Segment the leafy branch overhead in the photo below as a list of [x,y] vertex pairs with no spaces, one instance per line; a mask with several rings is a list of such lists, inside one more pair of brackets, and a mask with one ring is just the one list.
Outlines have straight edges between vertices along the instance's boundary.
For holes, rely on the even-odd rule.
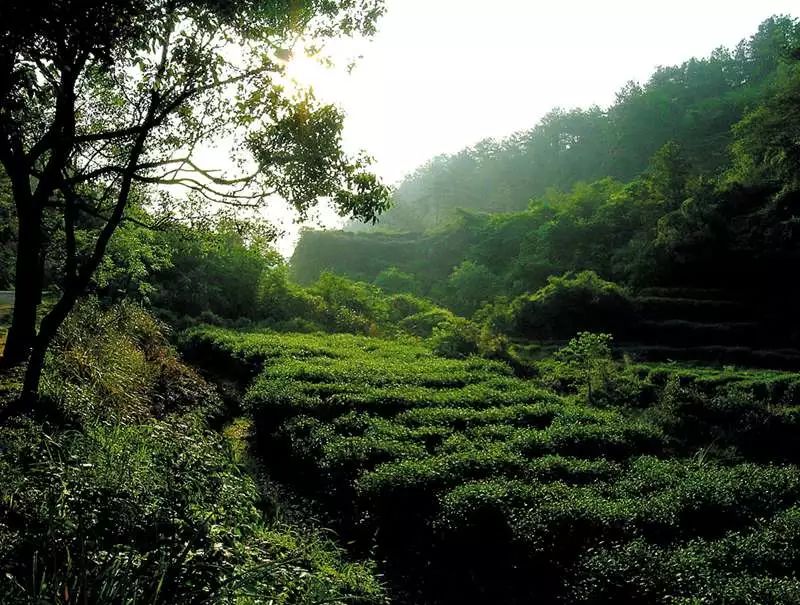
[[[0,6],[0,160],[9,179],[19,220],[20,245],[17,276],[43,264],[43,221],[55,214],[63,232],[63,299],[43,325],[48,332],[55,328],[89,285],[119,224],[137,219],[135,207],[147,207],[170,216],[185,193],[210,207],[260,208],[275,195],[286,200],[302,218],[322,198],[330,199],[340,214],[371,222],[388,206],[388,188],[370,173],[367,155],[349,156],[342,147],[343,116],[337,109],[286,87],[286,51],[300,39],[319,44],[334,36],[370,35],[383,9],[382,0],[317,0],[284,2],[245,0],[163,0],[77,3],[64,0],[10,1]],[[16,283],[19,302],[30,310],[16,314],[5,355],[7,361],[23,360],[34,344],[35,302],[41,293],[42,277],[36,270],[27,283]],[[221,169],[207,158],[212,148],[230,169]]]
[[[351,193],[383,195],[385,191],[376,183],[371,192],[355,186],[357,171],[365,168],[365,162],[348,158],[340,148],[341,116],[333,107],[319,106],[310,94],[294,99],[281,84],[285,66],[278,58],[281,47],[305,30],[324,37],[341,33],[368,33],[380,7],[362,3],[324,3],[293,9],[262,2],[171,2],[114,3],[112,15],[105,15],[109,3],[95,2],[78,9],[66,2],[42,3],[53,18],[22,37],[16,22],[30,16],[21,3],[6,5],[5,57],[3,126],[4,158],[20,160],[35,178],[53,177],[46,187],[83,192],[95,184],[104,186],[130,178],[135,182],[180,185],[214,201],[251,203],[276,193],[284,196],[302,212],[320,196],[334,196],[344,188]],[[198,148],[230,139],[234,159],[241,170],[235,175],[199,165]],[[147,139],[134,159],[130,153],[141,138]],[[307,185],[317,197],[296,182],[301,179],[315,181]],[[305,170],[298,166],[305,159],[314,165]]]

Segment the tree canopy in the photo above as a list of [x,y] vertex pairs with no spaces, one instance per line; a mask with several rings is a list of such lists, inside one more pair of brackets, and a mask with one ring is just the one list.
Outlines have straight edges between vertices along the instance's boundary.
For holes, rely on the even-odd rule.
[[[282,2],[265,1],[165,0],[81,3],[43,0],[3,3],[0,12],[0,158],[10,184],[19,227],[14,319],[4,354],[7,363],[22,361],[33,350],[27,391],[36,391],[35,369],[56,329],[89,286],[119,225],[143,219],[132,208],[146,208],[151,223],[174,217],[179,189],[204,206],[260,207],[274,196],[286,199],[302,217],[320,198],[329,198],[342,215],[372,221],[387,205],[387,189],[368,170],[368,156],[349,157],[341,147],[342,114],[334,107],[319,104],[309,92],[293,91],[284,80],[285,60],[294,41],[303,36],[308,44],[336,36],[371,33],[383,9],[381,0]],[[38,335],[34,326],[48,247],[58,247],[61,299],[43,320]],[[216,144],[230,147],[228,167],[204,165],[201,151]],[[56,238],[43,227],[50,221],[62,235]]]
[[[683,157],[700,175],[713,176],[727,169],[731,158],[730,147],[734,140],[731,127],[767,98],[772,98],[775,85],[785,79],[792,62],[791,53],[800,46],[800,22],[790,16],[775,16],[764,21],[756,33],[733,48],[718,48],[707,57],[690,59],[679,65],[659,67],[646,82],[629,82],[618,92],[615,102],[607,108],[554,108],[533,127],[500,140],[488,139],[454,154],[437,156],[405,178],[394,193],[394,207],[381,218],[381,230],[420,232],[452,221],[457,209],[497,212],[522,211],[532,197],[543,195],[550,188],[569,189],[580,181],[591,182],[608,176],[623,182],[632,180],[646,170],[654,154],[670,141],[681,148]],[[781,136],[788,140],[792,135],[784,132]],[[772,116],[786,114],[772,111]]]

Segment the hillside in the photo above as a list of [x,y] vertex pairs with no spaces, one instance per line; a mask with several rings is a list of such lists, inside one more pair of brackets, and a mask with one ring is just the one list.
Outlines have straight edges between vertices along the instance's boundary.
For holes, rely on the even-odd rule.
[[[400,157],[425,157],[448,120],[493,133],[480,111],[533,111],[513,85],[533,59],[563,79],[583,80],[560,52],[532,52],[545,25],[569,53],[587,47],[589,32],[631,54],[654,50],[657,32],[673,50],[691,48],[688,25],[730,36],[768,10],[738,2],[706,10],[609,2],[556,18],[549,12],[567,3],[375,0],[265,2],[254,0],[0,1],[0,443],[0,605],[800,605],[800,281],[800,21],[786,15],[768,19],[740,45],[655,71],[647,82],[626,84],[611,107],[551,111],[533,129],[429,161],[393,191],[373,171],[370,153],[355,153],[342,104],[322,101],[300,80],[374,36],[381,49],[356,106],[368,122],[392,102],[364,103],[374,91],[404,100],[388,112],[413,143],[391,140]],[[305,231],[290,262],[278,251],[289,214],[300,224],[332,207],[353,228],[345,231]],[[470,91],[490,90],[501,103],[447,89],[445,76],[467,74]],[[489,79],[459,43],[511,74],[511,80]],[[510,43],[503,55],[478,32]],[[618,78],[601,57],[597,77]],[[653,23],[654,10],[681,27]],[[412,60],[418,44],[427,60]],[[341,83],[340,101],[353,90]]]
[[617,392],[606,407],[584,390],[578,366],[542,364],[538,380],[520,380],[506,364],[479,359],[444,360],[414,340],[386,340],[345,335],[314,335],[237,332],[206,328],[189,332],[183,346],[187,356],[207,369],[226,368],[244,386],[243,409],[256,425],[256,446],[274,473],[322,503],[353,550],[377,555],[397,603],[665,603],[670,602],[797,603],[800,587],[791,570],[797,556],[800,480],[796,439],[798,375],[777,372],[679,371],[673,367],[605,367],[604,388]]
[[[579,136],[561,152],[550,150],[544,157],[558,166],[557,175],[541,173],[539,160],[529,156],[523,163],[517,151],[527,148],[513,137],[464,172],[458,172],[462,156],[434,162],[401,185],[395,194],[395,205],[375,231],[304,232],[290,263],[293,277],[302,283],[311,283],[326,271],[429,298],[469,318],[487,305],[536,293],[553,277],[590,271],[644,299],[638,333],[624,335],[642,353],[668,357],[673,349],[696,348],[699,359],[721,361],[776,357],[769,352],[797,348],[798,322],[790,303],[798,295],[796,281],[789,278],[800,259],[800,193],[796,136],[800,123],[796,108],[800,89],[800,65],[789,50],[800,47],[798,23],[788,17],[766,20],[759,32],[732,51],[719,50],[708,59],[659,70],[638,94],[644,107],[670,107],[661,117],[643,115],[635,132],[616,118],[630,109],[630,98],[603,112],[593,111],[607,136],[643,151],[634,163],[608,145],[585,155],[606,163],[590,170],[568,162],[590,143]],[[742,73],[733,89],[715,87],[711,73]],[[410,186],[437,189],[416,200],[406,196]],[[491,172],[512,157],[521,162],[512,170]],[[718,347],[739,347],[762,352],[727,354]],[[542,132],[549,119],[531,133],[532,142],[548,139]],[[497,201],[511,189],[519,191],[516,202]],[[418,212],[422,222],[402,222],[405,212]],[[689,124],[720,128],[717,133],[687,129]],[[483,193],[478,197],[451,195],[455,189]],[[653,287],[661,290],[660,300],[647,300]],[[669,136],[646,131],[656,126],[669,131]],[[720,299],[724,304],[708,305],[706,298]],[[731,109],[720,122],[720,107]],[[768,61],[760,54],[770,48]],[[688,355],[675,351],[677,359]]]
[[405,178],[394,193],[394,208],[382,216],[379,229],[420,232],[451,221],[457,208],[493,212],[523,210],[531,198],[543,195],[549,187],[567,190],[580,181],[589,182],[607,177],[629,182],[645,170],[652,155],[670,140],[683,148],[687,161],[702,175],[716,175],[728,166],[733,138],[731,127],[762,101],[782,75],[786,56],[800,45],[800,27],[795,19],[779,15],[763,22],[756,33],[733,48],[718,48],[706,58],[693,58],[679,65],[659,67],[645,83],[631,81],[618,92],[616,102],[607,108],[553,109],[534,127],[501,140],[486,140],[455,154],[436,157]]

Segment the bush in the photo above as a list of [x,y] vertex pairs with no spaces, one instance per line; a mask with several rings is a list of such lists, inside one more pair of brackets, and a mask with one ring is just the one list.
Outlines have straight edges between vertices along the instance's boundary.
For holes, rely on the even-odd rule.
[[324,302],[322,322],[326,328],[335,331],[363,334],[370,333],[371,326],[384,325],[388,318],[388,304],[385,297],[378,288],[370,284],[355,281],[326,272],[321,275],[319,279],[309,290],[312,294],[320,297]]
[[513,335],[534,339],[565,339],[583,331],[611,333],[619,337],[629,335],[634,327],[635,309],[633,302],[625,291],[614,283],[603,280],[590,270],[576,274],[568,273],[560,277],[549,277],[547,285],[535,293],[519,297],[511,302],[510,319]]
[[[732,532],[717,541],[694,540],[676,548],[667,548],[639,539],[629,543],[609,546],[589,554],[576,569],[576,576],[570,583],[570,603],[623,603],[646,604],[665,601],[670,597],[689,603],[699,598],[709,602],[782,604],[787,603],[800,603],[800,583],[793,577],[795,561],[800,554],[797,550],[800,527],[800,518],[797,508],[791,508],[764,522],[752,532]],[[740,575],[740,569],[747,569],[747,575]]]
[[[47,425],[19,419],[0,428],[0,601],[14,605],[38,602],[99,604],[141,602],[167,604],[254,602],[264,600],[287,605],[317,602],[362,602],[376,605],[386,601],[370,565],[348,563],[329,540],[309,529],[288,528],[252,477],[244,473],[226,438],[208,429],[206,418],[220,400],[206,383],[177,360],[158,323],[135,304],[104,308],[92,299],[79,307],[59,332],[44,372],[46,394],[63,414],[48,416]],[[70,423],[68,431],[56,423],[65,416]],[[221,334],[220,328],[204,328]]]
[[404,272],[396,267],[390,267],[381,271],[375,278],[373,283],[385,292],[392,294],[406,293],[413,294],[420,292],[421,285],[415,276]]
[[[621,602],[701,602],[792,601],[795,582],[787,571],[797,564],[796,548],[784,548],[765,533],[766,546],[761,550],[755,537],[738,543],[754,561],[749,563],[723,542],[731,535],[756,536],[765,522],[795,508],[800,500],[800,475],[797,468],[717,459],[720,452],[696,449],[688,426],[682,443],[681,413],[696,426],[698,444],[723,425],[744,456],[751,437],[767,435],[787,448],[800,415],[795,406],[764,405],[753,393],[756,386],[771,400],[792,401],[792,377],[743,371],[618,365],[609,356],[610,337],[582,333],[554,360],[537,363],[537,380],[518,379],[507,364],[474,356],[463,359],[443,359],[418,339],[392,341],[345,335],[236,334],[209,327],[193,334],[193,340],[212,344],[235,362],[261,365],[261,374],[245,395],[246,409],[255,419],[260,445],[288,480],[321,496],[358,548],[373,549],[397,577],[412,578],[426,598],[448,602],[614,602],[604,591]],[[582,397],[561,397],[541,386],[561,381],[564,392],[578,390],[591,379],[592,406]],[[644,413],[630,407],[666,381],[663,401]],[[670,374],[696,390],[697,402],[671,391]],[[616,560],[616,551],[642,544],[641,561]],[[694,569],[706,579],[719,570],[718,581],[698,584],[685,575]],[[607,557],[609,582],[597,578],[601,557]],[[666,571],[651,571],[660,556],[671,558]],[[627,573],[630,585],[615,587]],[[766,408],[768,433],[761,433]]]
[[269,528],[260,514],[261,498],[254,482],[240,471],[222,439],[187,417],[130,426],[92,427],[81,433],[51,434],[32,424],[2,429],[4,447],[0,454],[0,497],[8,523],[0,534],[0,587],[8,604],[35,601],[104,603],[117,602],[194,603],[199,597],[217,604],[260,593],[283,603],[300,603],[359,596],[374,604],[383,600],[368,567],[345,564],[336,552],[315,539],[294,535],[279,526]]
[[77,307],[60,328],[46,361],[42,381],[42,395],[55,402],[67,417],[84,421],[91,419],[130,421],[181,410],[202,409],[210,415],[220,412],[220,401],[214,390],[190,368],[180,362],[165,336],[166,327],[136,304],[123,303],[105,309],[96,299],[89,299]]
[[437,310],[431,302],[414,296],[409,294],[397,294],[387,298],[389,309],[389,314],[388,318],[391,324],[395,324],[409,317],[434,310]]
[[434,350],[439,355],[450,358],[463,358],[479,353],[480,329],[476,324],[462,318],[454,318],[454,320],[434,327],[430,340]]
[[455,322],[455,316],[450,312],[446,310],[438,308],[428,310],[416,313],[406,317],[399,322],[399,327],[403,330],[413,335],[425,338],[430,337],[435,329],[441,326]]
[[445,290],[448,306],[458,314],[470,315],[484,304],[491,300],[498,290],[501,281],[487,267],[470,260],[466,260],[454,268],[447,281]]
[[688,448],[713,447],[719,450],[726,449],[751,459],[795,462],[800,460],[800,447],[792,436],[800,426],[800,415],[794,407],[777,406],[755,396],[753,390],[745,384],[724,384],[705,395],[698,384],[682,386],[678,378],[672,378],[665,385],[657,403],[650,413],[655,421],[660,423],[677,441]]

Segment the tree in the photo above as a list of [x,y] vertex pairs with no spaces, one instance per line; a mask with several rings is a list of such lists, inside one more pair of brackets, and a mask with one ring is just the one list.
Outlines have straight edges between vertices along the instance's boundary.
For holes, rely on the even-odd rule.
[[179,318],[184,316],[197,317],[206,312],[230,320],[243,318],[256,319],[260,317],[259,298],[260,281],[266,271],[280,264],[280,256],[269,244],[274,238],[268,226],[252,221],[244,222],[228,217],[218,217],[210,223],[184,225],[170,229],[161,234],[163,246],[170,254],[169,264],[151,273],[152,302],[154,306],[174,314]]
[[673,208],[685,200],[687,185],[691,171],[690,165],[685,158],[680,145],[671,140],[663,146],[656,152],[651,160],[648,175],[648,179],[655,194]]
[[800,63],[796,63],[783,70],[775,88],[774,95],[752,111],[739,123],[733,128],[736,138],[733,148],[735,163],[733,177],[747,181],[771,181],[788,185],[797,188],[800,184]]
[[580,332],[556,353],[557,360],[565,365],[577,377],[581,390],[585,393],[586,399],[589,404],[595,403],[595,393],[608,384],[610,376],[613,371],[613,364],[611,350],[613,339],[611,335],[600,333]]
[[447,297],[452,308],[458,313],[471,314],[496,294],[498,287],[498,279],[487,267],[470,260],[466,260],[454,268],[447,281]]
[[[14,316],[3,358],[8,365],[29,359],[22,395],[27,402],[35,397],[47,348],[65,317],[88,288],[118,226],[134,219],[127,211],[136,200],[150,204],[161,216],[173,212],[177,188],[183,188],[208,206],[230,205],[260,207],[273,196],[283,197],[303,216],[321,197],[331,198],[339,213],[369,222],[387,206],[388,190],[368,171],[369,157],[348,157],[341,148],[342,114],[331,106],[320,106],[310,93],[291,93],[284,85],[286,48],[301,35],[310,45],[338,35],[370,34],[383,9],[382,0],[307,0],[298,2],[255,0],[121,0],[117,2],[53,0],[5,0],[0,7],[0,160],[10,181],[18,223]],[[58,218],[63,230],[61,296],[36,329],[36,317],[41,298],[46,243],[42,227],[49,216]],[[230,140],[233,168],[223,171],[202,165],[198,149]],[[76,227],[89,216],[97,222],[92,238],[76,238]]]
[[391,294],[402,293],[406,293],[419,294],[421,287],[419,281],[414,275],[402,271],[396,267],[389,267],[379,273],[375,278],[373,283],[384,291]]

